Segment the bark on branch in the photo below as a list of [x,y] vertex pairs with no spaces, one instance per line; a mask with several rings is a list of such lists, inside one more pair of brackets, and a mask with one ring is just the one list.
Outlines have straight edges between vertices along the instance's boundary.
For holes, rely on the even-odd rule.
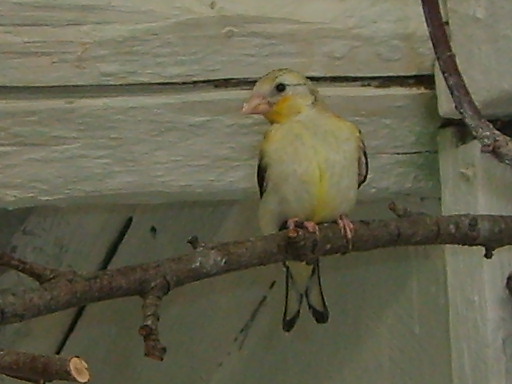
[[58,276],[66,272],[60,270],[47,267],[36,263],[30,262],[24,261],[26,260],[12,258],[12,256],[5,252],[0,252],[0,266],[7,267],[27,276],[33,279],[42,285],[54,279]]
[[85,383],[89,381],[90,377],[87,365],[84,360],[78,357],[69,357],[41,355],[24,352],[5,350],[0,350],[0,373],[24,381],[35,383],[51,382],[57,380],[72,382]]
[[[300,231],[296,233],[283,232],[247,240],[200,247],[190,253],[154,262],[130,266],[88,274],[65,274],[38,288],[21,290],[0,294],[0,324],[15,323],[74,307],[111,299],[130,296],[161,298],[166,289],[175,289],[183,285],[234,271],[281,262],[285,259],[305,260],[314,248],[317,256],[333,255],[348,252],[348,247],[336,224],[320,225],[320,237]],[[387,247],[438,244],[454,244],[470,246],[481,246],[489,250],[512,244],[512,216],[482,215],[457,215],[434,217],[423,215],[414,215],[390,220],[355,221],[355,232],[351,251],[365,251]],[[145,321],[156,326],[154,311],[159,304],[145,305]],[[2,265],[15,269],[21,260],[4,253]],[[155,289],[162,280],[169,286],[156,293]]]
[[160,319],[159,310],[163,297],[168,294],[170,289],[169,284],[164,278],[155,283],[151,290],[143,297],[142,311],[144,320],[139,329],[139,333],[143,338],[145,347],[144,352],[145,356],[161,362],[166,354],[166,347],[161,342],[159,338],[158,324]]
[[512,146],[511,139],[495,129],[491,123],[485,119],[470,93],[462,76],[450,43],[442,17],[438,0],[421,0],[424,14],[430,37],[440,70],[443,76],[453,100],[456,109],[460,114],[463,120],[473,135],[480,143],[482,147],[482,151],[492,153],[499,161],[512,166]]

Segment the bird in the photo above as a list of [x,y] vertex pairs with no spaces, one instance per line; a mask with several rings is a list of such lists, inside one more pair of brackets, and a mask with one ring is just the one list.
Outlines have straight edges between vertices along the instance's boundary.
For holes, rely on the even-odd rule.
[[[270,124],[263,137],[259,151],[259,159],[256,173],[260,196],[259,213],[259,225],[263,234],[299,227],[318,234],[318,224],[336,220],[350,247],[354,226],[346,215],[356,204],[358,190],[367,179],[369,167],[365,144],[360,129],[354,124],[331,112],[312,82],[299,72],[288,68],[272,70],[257,81],[248,100],[243,104],[242,113],[262,115]],[[313,318],[319,325],[329,321],[329,310],[322,290],[318,257],[313,264],[296,261],[284,261],[286,276],[285,302],[282,320],[282,329],[289,333],[296,325],[304,299]]]

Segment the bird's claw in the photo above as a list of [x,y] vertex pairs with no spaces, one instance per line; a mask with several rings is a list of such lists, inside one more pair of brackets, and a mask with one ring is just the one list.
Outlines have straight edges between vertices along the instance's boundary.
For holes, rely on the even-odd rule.
[[306,221],[302,223],[303,227],[307,229],[309,232],[314,233],[318,235],[319,233],[319,228],[317,224],[315,222],[311,221]]
[[286,225],[288,229],[295,229],[297,225],[300,221],[298,218],[291,218],[286,221]]
[[311,221],[301,221],[301,220],[297,218],[294,218],[287,220],[287,228],[290,229],[294,229],[298,227],[301,227],[312,233],[319,234],[319,230],[318,226],[315,222]]
[[353,249],[352,248],[352,240],[354,232],[354,226],[352,222],[350,221],[346,215],[341,214],[338,218],[337,221],[339,227],[342,235],[346,238],[348,247],[349,250]]

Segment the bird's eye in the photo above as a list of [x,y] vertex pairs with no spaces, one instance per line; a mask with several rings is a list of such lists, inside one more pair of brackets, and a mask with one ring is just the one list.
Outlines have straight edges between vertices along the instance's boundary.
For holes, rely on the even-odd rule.
[[279,83],[275,85],[275,90],[279,93],[281,93],[285,91],[286,89],[286,85],[283,83]]

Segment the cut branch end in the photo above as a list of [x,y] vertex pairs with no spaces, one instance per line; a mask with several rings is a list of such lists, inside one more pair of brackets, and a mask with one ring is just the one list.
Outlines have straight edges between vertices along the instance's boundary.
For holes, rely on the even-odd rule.
[[90,375],[87,363],[79,357],[69,357],[40,355],[31,353],[16,351],[2,350],[0,353],[0,373],[24,381],[36,383],[49,382],[58,380],[71,382],[86,383],[90,380]]

